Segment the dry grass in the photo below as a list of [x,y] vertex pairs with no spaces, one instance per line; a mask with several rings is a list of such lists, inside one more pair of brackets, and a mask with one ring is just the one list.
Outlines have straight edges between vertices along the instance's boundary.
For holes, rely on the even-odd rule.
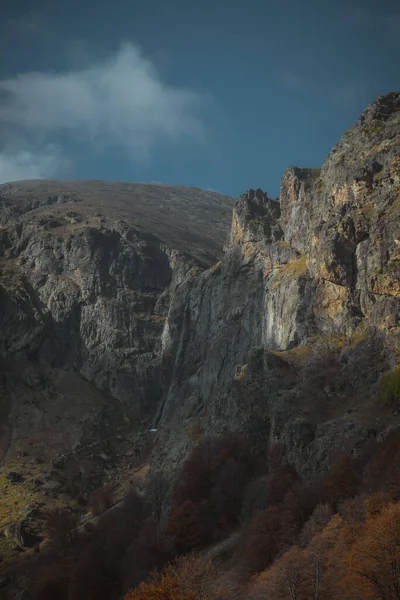
[[235,375],[234,379],[237,381],[242,381],[245,379],[247,370],[247,364],[246,364],[242,366],[239,372]]
[[[60,217],[70,212],[77,212],[80,216],[83,222],[65,227],[64,234],[87,226],[84,221],[95,219],[98,223],[103,219],[114,221],[116,217],[141,231],[152,234],[171,247],[185,251],[199,260],[206,266],[211,266],[222,254],[223,247],[231,222],[233,199],[220,194],[195,188],[141,183],[130,183],[99,181],[67,181],[31,180],[0,185],[0,196],[12,203],[23,207],[26,202],[36,200],[44,202],[51,196],[73,198],[76,202],[44,205],[30,212],[29,215]],[[62,235],[62,229],[58,227],[50,230],[52,235]]]
[[219,261],[218,262],[211,266],[210,269],[211,272],[215,272],[219,270],[220,270],[222,263],[223,262]]
[[290,363],[298,365],[302,365],[308,362],[312,355],[313,347],[308,345],[300,345],[288,350],[282,350],[271,351],[271,353],[281,358]]
[[365,339],[366,334],[367,322],[365,319],[357,328],[353,333],[350,338],[349,343],[350,343],[350,347],[353,349],[361,342]]
[[275,280],[273,285],[273,289],[279,287],[285,278],[294,279],[299,278],[307,274],[307,259],[305,255],[301,255],[296,259],[289,262],[286,265],[279,269],[278,273],[275,276]]
[[[45,495],[45,489],[43,485],[37,486],[34,480],[44,481],[50,470],[49,464],[33,464],[22,458],[15,458],[5,462],[0,473],[0,531],[4,531],[6,527],[25,519],[32,511],[33,515],[40,507],[45,506],[46,510],[68,506],[67,502],[55,497],[49,497]],[[18,554],[14,549],[15,543],[12,539],[0,535],[0,554],[5,565],[9,564],[15,560]],[[42,534],[43,523],[34,516],[28,516],[29,529]],[[9,472],[15,472],[24,476],[24,481],[12,483],[6,479]]]
[[299,258],[286,264],[282,271],[282,276],[288,276],[299,277],[305,274],[307,267],[307,260],[305,255],[301,255]]

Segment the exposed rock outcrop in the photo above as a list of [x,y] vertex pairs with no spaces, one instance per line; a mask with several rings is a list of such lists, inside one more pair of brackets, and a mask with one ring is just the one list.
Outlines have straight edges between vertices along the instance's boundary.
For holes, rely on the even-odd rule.
[[[280,200],[270,198],[260,190],[251,190],[235,201],[230,236],[225,226],[230,200],[220,196],[184,191],[163,190],[157,213],[156,188],[137,185],[135,209],[129,213],[127,195],[114,211],[109,202],[110,189],[88,200],[89,183],[80,196],[78,182],[49,182],[45,193],[36,181],[0,187],[3,203],[0,237],[1,261],[0,300],[0,353],[3,360],[49,365],[58,370],[72,369],[118,402],[117,412],[129,411],[131,431],[152,430],[153,461],[177,466],[191,443],[189,431],[194,422],[205,435],[240,428],[261,451],[277,441],[302,473],[311,477],[326,467],[333,454],[342,448],[357,452],[369,438],[385,431],[389,416],[384,410],[376,414],[366,401],[374,395],[380,374],[396,364],[400,342],[400,93],[393,93],[374,101],[329,154],[321,169],[289,168],[282,177]],[[7,403],[11,429],[18,430],[16,403]],[[45,385],[40,378],[28,377],[30,390]],[[137,199],[147,192],[147,200],[137,204]]]
[[[205,431],[216,433],[225,429],[241,429],[262,445],[278,441],[302,473],[310,475],[324,469],[335,452],[344,449],[357,452],[367,439],[386,427],[367,402],[376,394],[376,385],[381,373],[397,364],[400,336],[399,262],[400,212],[400,93],[395,93],[377,99],[345,134],[326,159],[321,169],[289,168],[282,177],[280,204],[268,198],[263,192],[250,190],[235,203],[229,247],[221,263],[181,286],[172,301],[166,325],[173,364],[171,382],[158,423],[179,428],[197,418]],[[169,453],[176,454],[177,440],[175,436]]]

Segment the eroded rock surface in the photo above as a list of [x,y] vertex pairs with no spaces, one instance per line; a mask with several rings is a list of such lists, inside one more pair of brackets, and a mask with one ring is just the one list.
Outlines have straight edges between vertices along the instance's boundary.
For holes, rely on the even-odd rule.
[[[67,368],[105,394],[101,405],[116,401],[114,434],[129,412],[127,428],[136,434],[154,432],[142,445],[158,466],[177,467],[193,441],[193,426],[202,436],[240,429],[261,452],[278,441],[289,459],[306,476],[313,477],[326,467],[334,454],[342,449],[355,452],[399,420],[391,409],[378,409],[372,401],[380,375],[397,363],[400,344],[400,93],[392,93],[373,102],[328,155],[321,169],[289,168],[282,177],[280,199],[270,199],[262,190],[250,190],[235,202],[232,216],[229,199],[208,192],[144,185],[85,183],[81,191],[77,182],[32,182],[0,186],[1,208],[0,353],[6,369],[8,363],[40,366],[40,374],[27,373],[24,385],[30,399],[34,389],[46,414],[43,389],[58,387],[46,381],[47,368],[66,373]],[[6,392],[2,410],[8,423],[2,438],[11,437],[9,453],[24,422]],[[70,434],[64,438],[66,450],[83,438]],[[64,403],[63,420],[73,422]],[[98,409],[94,398],[84,412]],[[93,436],[98,420],[87,426]],[[129,203],[130,193],[136,200],[134,211]],[[71,430],[84,431],[81,423]],[[113,205],[118,190],[121,199]]]

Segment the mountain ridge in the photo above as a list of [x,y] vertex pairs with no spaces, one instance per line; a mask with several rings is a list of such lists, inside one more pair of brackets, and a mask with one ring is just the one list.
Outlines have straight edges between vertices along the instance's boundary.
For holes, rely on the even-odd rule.
[[[29,471],[28,460],[43,459],[49,484],[66,472],[84,495],[110,478],[122,486],[139,470],[162,473],[174,482],[186,457],[199,442],[239,431],[268,470],[272,451],[278,445],[283,459],[307,481],[314,482],[327,471],[340,451],[357,457],[371,444],[400,429],[399,398],[385,395],[381,382],[393,378],[395,391],[400,359],[400,92],[378,97],[332,149],[320,169],[288,168],[282,176],[279,203],[261,190],[249,190],[234,202],[229,237],[225,219],[214,231],[210,212],[204,211],[199,228],[179,242],[175,236],[189,228],[185,220],[172,235],[144,230],[144,226],[92,206],[65,196],[23,213],[3,205],[4,223],[0,229],[0,353],[3,378],[0,407],[4,416],[5,464]],[[94,442],[102,448],[103,458],[85,449]],[[232,200],[223,198],[217,212],[222,215]],[[196,246],[205,245],[205,253],[194,252],[191,243],[197,234]],[[50,501],[58,502],[60,493],[55,485]],[[88,391],[84,400],[79,394],[80,380]],[[158,220],[157,227],[170,228],[168,220]],[[60,413],[70,428],[65,436]],[[71,372],[71,393],[64,384]],[[173,220],[183,215],[179,203]]]
[[15,214],[34,209],[38,213],[45,211],[52,213],[56,210],[66,212],[70,203],[75,205],[79,204],[85,215],[95,211],[104,213],[103,217],[114,219],[116,213],[118,219],[126,221],[140,230],[158,237],[166,243],[191,254],[206,265],[211,265],[220,254],[229,226],[233,199],[218,193],[191,187],[144,183],[134,183],[82,180],[29,180],[0,184],[0,199],[12,205]]

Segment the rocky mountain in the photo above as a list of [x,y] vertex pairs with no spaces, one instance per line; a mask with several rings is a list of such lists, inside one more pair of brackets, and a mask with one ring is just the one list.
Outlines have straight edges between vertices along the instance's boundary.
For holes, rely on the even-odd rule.
[[[3,496],[3,524],[15,518],[15,511],[37,502],[68,503],[73,495],[66,483],[90,487],[108,478],[129,479],[138,468],[164,469],[173,475],[192,446],[205,437],[239,430],[268,461],[268,448],[278,443],[285,457],[309,481],[325,471],[340,450],[356,454],[372,439],[383,439],[400,421],[389,390],[396,389],[400,352],[400,95],[397,91],[373,102],[330,152],[320,170],[291,167],[283,174],[279,201],[258,190],[250,190],[234,203],[232,215],[230,198],[197,189],[150,185],[91,182],[18,182],[0,186],[0,281],[1,433],[0,442],[4,463],[3,477],[10,472],[36,472],[27,480],[15,506],[10,490]],[[394,380],[385,397],[380,382]]]
[[[229,245],[222,261],[197,277],[183,282],[173,297],[163,335],[163,347],[171,362],[171,379],[157,421],[162,430],[171,426],[182,432],[184,423],[190,428],[196,420],[201,431],[216,433],[228,430],[245,430],[253,444],[266,445],[278,442],[285,448],[286,456],[302,474],[312,477],[326,469],[333,454],[341,449],[356,452],[372,437],[379,435],[398,418],[376,407],[381,374],[396,367],[399,361],[400,255],[400,92],[378,98],[369,106],[328,155],[321,169],[288,168],[282,178],[280,202],[269,199],[261,190],[250,191],[238,199],[234,206]],[[173,457],[178,445],[175,435],[169,451]],[[168,446],[168,435],[162,442]]]

